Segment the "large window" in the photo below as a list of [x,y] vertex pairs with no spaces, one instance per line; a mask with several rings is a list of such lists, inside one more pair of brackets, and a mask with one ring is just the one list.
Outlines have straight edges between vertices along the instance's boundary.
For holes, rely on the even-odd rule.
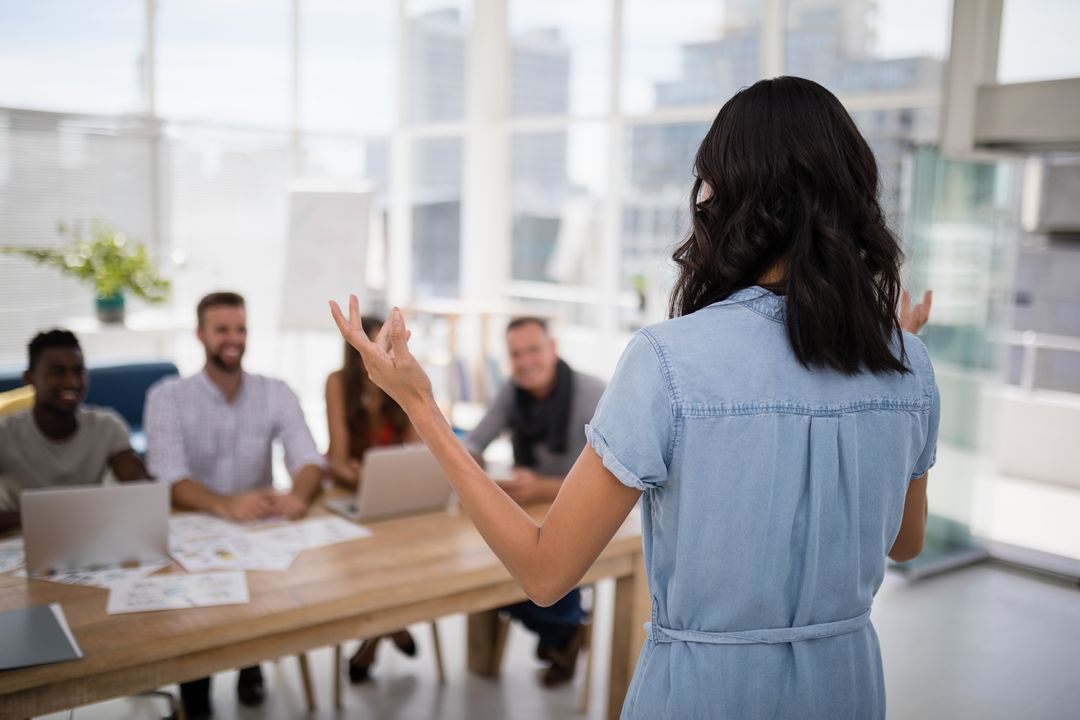
[[785,68],[788,73],[816,80],[839,94],[858,93],[937,92],[940,88],[944,60],[947,55],[950,3],[937,0],[850,0],[844,2],[821,2],[813,0],[791,0],[787,5],[787,20],[785,40]]
[[[181,313],[201,292],[227,284],[255,295],[268,323],[277,316],[275,286],[285,269],[289,192],[298,178],[372,189],[372,233],[378,257],[364,273],[396,303],[483,295],[475,286],[489,281],[513,302],[550,312],[609,341],[644,323],[663,318],[674,273],[670,252],[686,234],[694,152],[721,103],[757,78],[792,72],[821,81],[845,102],[878,155],[882,177],[882,199],[894,228],[903,228],[902,180],[913,149],[936,139],[950,3],[933,0],[704,0],[591,2],[510,0],[484,4],[482,19],[470,0],[114,1],[86,11],[80,3],[8,4],[0,31],[0,65],[9,79],[0,90],[0,203],[5,241],[56,242],[55,221],[101,217],[150,242],[176,283],[175,303]],[[48,295],[55,319],[91,307],[86,294],[71,284]],[[21,341],[27,328],[0,314],[0,335]],[[26,264],[3,258],[8,276]],[[259,264],[241,262],[253,252]]]
[[0,106],[16,108],[74,113],[114,114],[136,112],[143,108],[143,71],[141,62],[144,45],[144,3],[140,0],[112,0],[90,3],[73,0],[43,0],[27,3],[14,0],[3,0],[0,7]]
[[412,284],[414,292],[421,297],[454,297],[460,293],[460,242],[462,190],[463,141],[458,137],[419,138],[413,145],[411,198],[413,235]]
[[162,0],[156,3],[156,71],[157,114],[173,122],[211,122],[259,128],[287,129],[290,123],[291,101],[291,12],[288,0],[231,0],[223,3],[212,0]]
[[718,106],[740,88],[754,82],[762,76],[760,23],[762,3],[739,0],[679,0],[659,4],[648,0],[626,0],[624,4],[622,84],[623,109],[627,112],[639,112],[681,106]]
[[612,90],[610,81],[611,45],[611,8],[604,2],[583,3],[573,0],[552,0],[540,3],[523,0],[508,0],[508,32],[511,49],[512,77],[510,92],[510,112],[519,116],[539,115],[592,114],[606,112]]
[[467,64],[467,50],[470,10],[468,3],[451,0],[408,0],[409,85],[408,92],[409,120],[415,124],[465,119]]
[[[152,235],[151,157],[153,144],[143,123],[133,115],[143,109],[145,100],[141,60],[145,41],[143,4],[137,0],[116,1],[92,4],[48,0],[38,3],[0,3],[0,166],[0,245],[48,246],[58,241],[57,224],[101,215],[124,227],[133,238],[149,239]],[[39,329],[60,324],[73,315],[86,314],[92,306],[92,294],[85,286],[61,277],[56,271],[0,254],[0,364],[24,363],[26,341]]]
[[358,133],[387,133],[394,125],[399,91],[394,66],[397,44],[396,8],[393,3],[382,0],[303,0],[300,27],[300,126],[307,133],[332,133],[354,136]]
[[622,308],[621,319],[629,326],[644,322],[662,319],[666,312],[666,297],[674,281],[674,265],[669,261],[675,246],[685,238],[689,228],[689,199],[693,176],[694,155],[709,126],[709,122],[647,123],[633,125],[624,131],[625,163],[622,204],[621,287],[634,293],[637,309]]
[[576,124],[568,130],[514,133],[511,142],[511,191],[512,227],[511,277],[516,280],[543,281],[581,287],[596,287],[600,281],[598,259],[603,229],[603,202],[607,192],[606,163],[607,134],[603,123]]
[[1075,30],[1080,24],[1080,5],[1073,0],[1004,0],[998,68],[998,81],[1004,83],[1039,81],[1080,76],[1080,54],[1077,50]]

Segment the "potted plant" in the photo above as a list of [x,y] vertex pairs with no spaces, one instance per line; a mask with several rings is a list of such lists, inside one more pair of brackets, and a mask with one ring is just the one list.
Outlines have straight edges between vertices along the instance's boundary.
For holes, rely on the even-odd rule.
[[159,275],[143,243],[131,241],[122,233],[100,220],[96,219],[90,222],[89,234],[84,236],[81,226],[58,223],[58,232],[71,240],[66,245],[50,248],[10,246],[0,247],[2,252],[27,258],[39,263],[56,267],[62,272],[93,284],[96,295],[96,308],[98,319],[104,323],[122,323],[124,319],[125,291],[150,303],[160,303],[167,300],[171,289],[171,281]]

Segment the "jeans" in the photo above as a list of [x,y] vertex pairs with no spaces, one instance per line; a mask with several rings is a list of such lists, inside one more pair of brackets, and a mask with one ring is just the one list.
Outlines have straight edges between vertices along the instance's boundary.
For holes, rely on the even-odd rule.
[[514,618],[518,620],[528,629],[538,635],[540,645],[549,648],[560,648],[565,645],[574,629],[584,621],[585,613],[581,604],[581,589],[575,588],[560,600],[548,607],[542,607],[527,601],[508,606],[504,609]]

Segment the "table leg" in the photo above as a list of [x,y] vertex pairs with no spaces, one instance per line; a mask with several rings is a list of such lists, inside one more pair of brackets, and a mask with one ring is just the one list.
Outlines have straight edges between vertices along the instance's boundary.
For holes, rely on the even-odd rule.
[[645,638],[643,624],[649,620],[651,613],[651,601],[645,569],[643,555],[637,554],[634,563],[634,572],[630,575],[617,578],[616,582],[608,698],[608,719],[613,720],[619,718],[640,650]]
[[485,677],[498,678],[509,625],[499,617],[499,611],[495,609],[467,615],[467,666],[470,672]]
[[441,649],[441,646],[437,621],[433,619],[430,621],[430,625],[438,679],[439,685],[446,685],[446,680],[445,671]]
[[307,704],[308,711],[311,712],[317,709],[317,707],[307,654],[301,653],[296,656],[299,663],[300,671],[304,693]]
[[342,665],[342,645],[339,643],[335,645],[333,663],[333,681],[334,705],[335,709],[339,709],[343,708],[342,677],[344,671]]

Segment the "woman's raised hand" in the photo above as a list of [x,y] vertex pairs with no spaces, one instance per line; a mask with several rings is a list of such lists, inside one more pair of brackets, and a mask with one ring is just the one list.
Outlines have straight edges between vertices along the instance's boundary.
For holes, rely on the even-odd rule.
[[433,396],[431,382],[422,367],[407,347],[411,333],[406,329],[403,314],[396,307],[374,340],[369,339],[362,328],[358,300],[354,294],[349,296],[349,316],[347,320],[336,301],[330,301],[331,314],[343,338],[360,353],[370,379],[390,396],[408,413],[420,402],[425,402]]
[[923,301],[911,308],[909,291],[905,290],[901,294],[900,323],[901,329],[916,335],[928,321],[932,303],[932,290],[927,290],[924,295]]

